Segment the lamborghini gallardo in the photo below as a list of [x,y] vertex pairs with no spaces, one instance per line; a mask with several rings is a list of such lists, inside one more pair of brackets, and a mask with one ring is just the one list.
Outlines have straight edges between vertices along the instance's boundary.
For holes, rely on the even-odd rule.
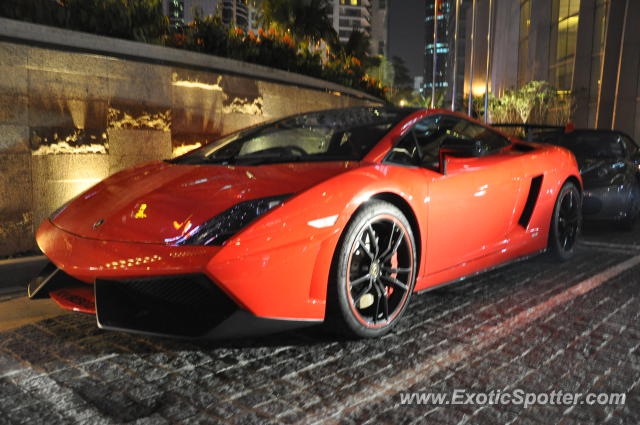
[[465,116],[450,111],[385,107],[359,107],[304,113],[238,131],[175,159],[142,164],[112,175],[53,212],[36,231],[37,244],[51,262],[29,285],[29,297],[52,297],[62,308],[96,316],[99,328],[175,337],[198,338],[227,338],[285,330],[324,322],[331,330],[353,337],[377,337],[391,330],[402,317],[414,293],[432,289],[521,258],[546,251],[564,261],[573,255],[581,224],[582,183],[574,156],[562,147],[519,141]]

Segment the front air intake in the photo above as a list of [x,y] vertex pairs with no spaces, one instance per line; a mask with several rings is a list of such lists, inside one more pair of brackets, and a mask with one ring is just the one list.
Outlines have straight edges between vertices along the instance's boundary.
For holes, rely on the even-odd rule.
[[116,329],[172,336],[198,337],[205,334],[231,316],[237,309],[236,304],[204,275],[181,275],[127,280],[106,280],[98,279],[95,286],[97,319],[100,326],[109,329]]

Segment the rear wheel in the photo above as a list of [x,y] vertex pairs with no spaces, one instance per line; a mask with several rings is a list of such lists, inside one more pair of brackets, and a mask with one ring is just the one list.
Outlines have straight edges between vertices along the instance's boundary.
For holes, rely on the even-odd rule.
[[416,249],[411,227],[403,213],[393,205],[383,201],[372,201],[354,216],[345,232],[335,254],[333,271],[328,293],[326,322],[332,331],[353,337],[375,337],[385,334],[395,326],[405,311],[414,288],[416,276]]
[[553,256],[562,261],[567,260],[573,256],[576,243],[582,226],[581,197],[580,192],[574,183],[566,182],[563,186],[558,195],[555,205],[550,225],[550,229],[548,245],[550,251]]

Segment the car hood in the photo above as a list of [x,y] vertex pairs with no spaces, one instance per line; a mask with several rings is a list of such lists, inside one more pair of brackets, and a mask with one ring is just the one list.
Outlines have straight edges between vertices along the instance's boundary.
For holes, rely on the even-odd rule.
[[73,200],[51,220],[57,227],[79,236],[103,240],[154,243],[166,243],[182,236],[199,224],[212,218],[221,212],[240,202],[252,199],[300,192],[320,182],[357,166],[357,162],[341,162],[271,164],[256,166],[190,165],[173,164],[162,162],[146,164],[115,174],[85,192]]

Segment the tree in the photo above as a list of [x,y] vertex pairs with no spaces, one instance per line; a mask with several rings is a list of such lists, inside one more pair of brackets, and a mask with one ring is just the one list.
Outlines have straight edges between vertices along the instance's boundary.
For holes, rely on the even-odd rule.
[[363,60],[368,57],[370,46],[370,39],[365,33],[354,28],[351,33],[349,38],[347,42],[344,46],[344,50],[347,54],[355,57],[359,59],[359,60]]
[[392,62],[394,70],[394,87],[412,87],[413,81],[410,76],[408,69],[405,64],[403,59],[397,55],[392,58]]
[[394,81],[394,69],[392,63],[385,57],[381,55],[376,57],[378,63],[369,67],[366,71],[368,75],[380,81],[384,86],[391,87]]

